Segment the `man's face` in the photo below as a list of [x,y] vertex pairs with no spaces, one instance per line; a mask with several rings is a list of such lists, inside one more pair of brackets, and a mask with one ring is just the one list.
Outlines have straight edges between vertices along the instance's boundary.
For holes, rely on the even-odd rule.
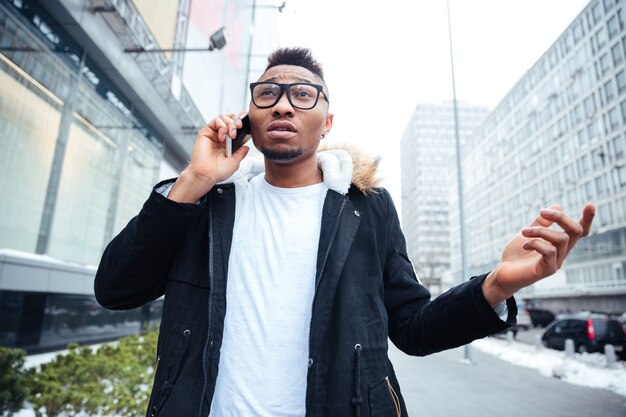
[[[293,107],[287,98],[287,92],[283,92],[277,103],[268,108],[258,108],[254,103],[250,103],[249,114],[252,130],[252,136],[255,147],[261,151],[267,159],[277,162],[288,163],[305,159],[314,155],[317,149],[322,135],[328,133],[332,125],[332,114],[328,114],[328,103],[321,93],[315,107],[306,111]],[[286,65],[280,65],[269,69],[259,78],[258,82],[273,82],[282,84],[297,83],[304,83],[324,85],[323,81],[312,72],[300,66]]]

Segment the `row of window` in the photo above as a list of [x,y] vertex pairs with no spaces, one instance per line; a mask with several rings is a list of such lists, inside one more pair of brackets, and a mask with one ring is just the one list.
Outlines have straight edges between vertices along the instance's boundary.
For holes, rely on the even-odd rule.
[[[564,33],[557,44],[546,52],[544,56],[517,85],[494,111],[489,118],[485,127],[488,132],[510,117],[513,113],[532,91],[537,91],[540,84],[544,83],[545,79],[555,66],[561,65],[561,70],[551,75],[554,77],[539,90],[546,92],[548,97],[553,94],[558,96],[560,92],[566,89],[563,85],[569,78],[574,78],[574,82],[568,84],[568,102],[575,100],[578,87],[576,79],[581,73],[589,60],[588,47],[593,55],[602,51],[605,45],[624,29],[624,16],[621,8],[617,8],[614,13],[607,21],[605,25],[601,26],[591,38],[589,47],[584,45],[571,52],[573,47],[570,36],[577,42],[583,39],[585,32],[583,20],[587,19],[587,30],[591,31],[599,22],[593,16],[592,10],[599,6],[591,6],[572,26],[572,30]],[[609,71],[612,57],[616,66],[622,62],[625,45],[623,40],[615,43],[611,48],[610,54],[605,52],[595,65],[597,80]],[[565,65],[559,63],[560,59],[569,55],[568,61]],[[580,90],[587,91],[590,86],[582,85]],[[587,77],[583,77],[579,82],[588,83]],[[559,106],[557,101],[557,112],[564,103]],[[537,103],[530,103],[534,109]],[[511,130],[509,125],[506,130]]]
[[596,287],[604,288],[608,286],[622,286],[626,285],[626,261],[619,264],[605,264],[578,268],[566,271],[566,282],[570,285],[584,284],[586,288],[592,289]]

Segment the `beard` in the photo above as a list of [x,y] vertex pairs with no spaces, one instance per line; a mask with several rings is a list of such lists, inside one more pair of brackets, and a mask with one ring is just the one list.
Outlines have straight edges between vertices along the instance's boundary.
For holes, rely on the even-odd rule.
[[289,161],[295,159],[303,154],[302,149],[298,148],[294,149],[278,150],[265,147],[261,147],[260,150],[264,157],[270,160],[275,161]]

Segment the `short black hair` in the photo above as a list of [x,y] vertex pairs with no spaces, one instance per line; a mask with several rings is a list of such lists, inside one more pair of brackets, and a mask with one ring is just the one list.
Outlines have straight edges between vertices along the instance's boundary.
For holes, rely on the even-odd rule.
[[307,69],[316,75],[321,79],[324,80],[323,70],[321,64],[314,58],[310,49],[299,47],[286,47],[284,48],[280,48],[271,53],[268,58],[268,64],[265,70],[266,71],[271,68],[280,65],[293,65],[302,67]]

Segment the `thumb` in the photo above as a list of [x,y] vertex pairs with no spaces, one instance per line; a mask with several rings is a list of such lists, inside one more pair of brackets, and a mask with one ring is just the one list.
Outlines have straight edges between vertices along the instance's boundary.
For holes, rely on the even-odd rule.
[[250,149],[248,146],[242,146],[233,153],[232,156],[237,162],[239,164],[245,158],[248,153]]

